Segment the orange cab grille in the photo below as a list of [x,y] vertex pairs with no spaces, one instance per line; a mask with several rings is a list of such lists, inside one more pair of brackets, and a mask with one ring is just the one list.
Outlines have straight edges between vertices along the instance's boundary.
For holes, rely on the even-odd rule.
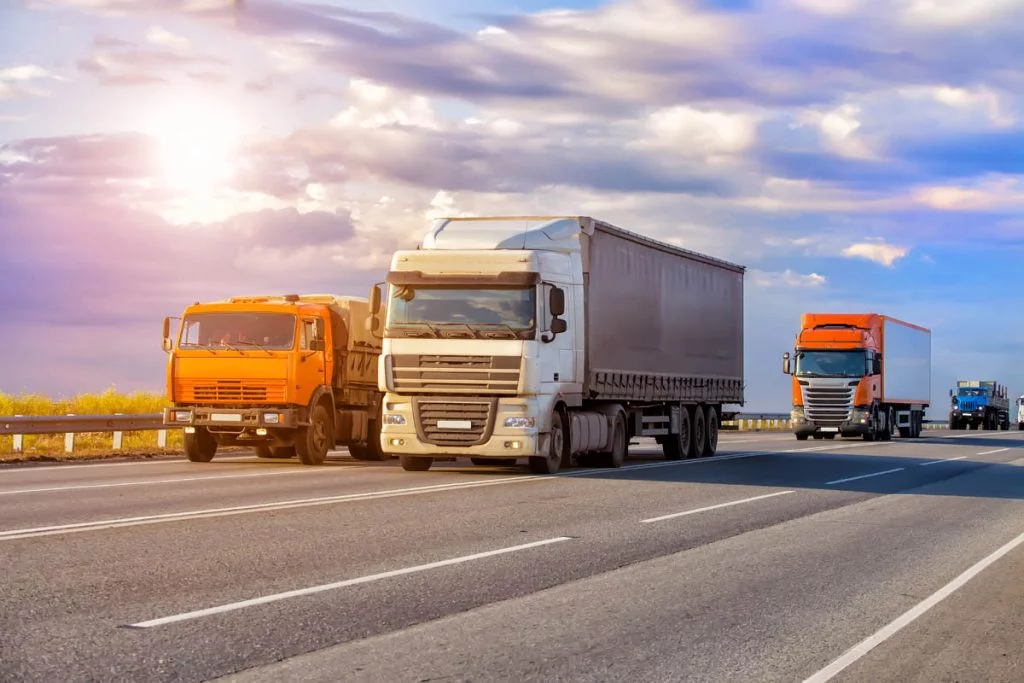
[[185,380],[178,382],[175,388],[178,402],[187,403],[242,403],[251,402],[284,403],[286,394],[286,382],[282,380],[259,381],[245,380],[201,380],[189,381]]

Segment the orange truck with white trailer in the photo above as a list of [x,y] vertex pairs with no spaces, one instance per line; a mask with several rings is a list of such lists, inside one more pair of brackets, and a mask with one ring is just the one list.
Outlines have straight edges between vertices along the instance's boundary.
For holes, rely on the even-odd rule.
[[261,458],[298,458],[305,465],[320,465],[335,445],[346,445],[353,458],[378,461],[388,457],[380,449],[381,394],[377,388],[377,366],[381,346],[368,329],[369,303],[365,298],[321,294],[243,297],[187,306],[183,314],[176,338],[171,337],[171,318],[164,318],[163,343],[168,356],[166,375],[167,391],[173,406],[164,409],[164,426],[183,428],[186,457],[195,463],[212,461],[219,446],[252,446]]
[[931,333],[928,329],[879,314],[808,313],[803,315],[793,355],[786,351],[783,357],[783,372],[792,376],[792,427],[797,439],[861,436],[866,440],[890,440],[896,432],[903,438],[916,438],[921,435],[926,409],[930,406],[931,384]]

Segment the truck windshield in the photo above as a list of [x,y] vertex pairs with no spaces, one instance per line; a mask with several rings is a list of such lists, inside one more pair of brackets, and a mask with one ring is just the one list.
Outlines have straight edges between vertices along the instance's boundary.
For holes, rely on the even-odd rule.
[[812,376],[845,377],[862,377],[865,373],[865,354],[863,350],[849,351],[842,351],[830,350],[828,351],[801,351],[796,354],[796,375],[808,377]]
[[978,388],[961,388],[957,391],[959,396],[969,397],[986,396],[987,394],[986,390]]
[[427,333],[439,336],[457,327],[478,337],[494,335],[524,338],[534,331],[536,316],[536,290],[532,287],[467,288],[452,286],[403,286],[393,286],[388,320],[389,331],[414,329],[418,333]]
[[210,349],[257,347],[270,350],[288,350],[293,348],[296,328],[296,317],[290,314],[251,312],[214,312],[191,314],[184,317],[178,348],[187,349],[212,348]]

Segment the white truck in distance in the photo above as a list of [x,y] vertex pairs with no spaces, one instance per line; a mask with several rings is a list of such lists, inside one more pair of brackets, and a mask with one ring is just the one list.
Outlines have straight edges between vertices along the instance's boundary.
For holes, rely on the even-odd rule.
[[746,268],[643,237],[591,217],[452,217],[436,221],[419,249],[394,253],[386,287],[376,286],[371,295],[372,328],[383,336],[378,387],[385,392],[381,443],[383,451],[399,456],[404,470],[425,471],[435,459],[471,458],[475,464],[511,465],[526,457],[533,472],[550,474],[576,463],[621,467],[632,437],[655,436],[668,460],[712,456],[716,451],[723,404],[743,405],[743,278]]
[[1024,431],[1024,395],[1022,395],[1016,400],[1017,412],[1017,418],[1016,416],[1018,431]]

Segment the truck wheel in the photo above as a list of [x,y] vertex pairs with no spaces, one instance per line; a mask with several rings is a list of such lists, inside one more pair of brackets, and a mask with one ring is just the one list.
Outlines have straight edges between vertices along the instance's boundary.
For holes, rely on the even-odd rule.
[[601,458],[604,466],[612,468],[619,468],[624,464],[628,449],[628,443],[625,422],[621,414],[615,417],[612,429],[610,446],[611,450],[607,453],[603,453]]
[[890,441],[893,435],[894,417],[894,413],[891,408],[884,413],[886,418],[885,425],[879,434],[880,440],[883,441]]
[[557,410],[552,413],[552,421],[550,435],[548,441],[549,453],[545,456],[533,456],[529,458],[529,466],[531,471],[536,474],[553,474],[557,472],[562,462],[565,448],[565,438],[562,415]]
[[408,471],[426,471],[430,469],[433,462],[433,458],[416,456],[408,456],[402,455],[399,459],[403,470]]
[[333,429],[327,409],[322,403],[318,403],[313,409],[310,415],[310,424],[299,429],[296,435],[296,451],[302,464],[312,466],[322,465],[325,460],[333,439],[329,438],[333,433]]
[[796,439],[800,441],[804,441],[808,440],[809,436],[808,434],[804,433],[799,433],[795,435]]
[[384,461],[390,459],[390,454],[384,452],[381,445],[381,433],[383,414],[383,402],[381,402],[373,419],[369,421],[368,428],[367,444],[351,445],[348,446],[349,453],[354,459],[366,461]]
[[707,433],[704,408],[700,405],[694,406],[691,414],[693,423],[693,443],[692,445],[694,457],[704,457],[707,439]]
[[186,455],[191,462],[210,462],[214,457],[216,453],[218,444],[212,434],[204,427],[197,427],[193,434],[184,433],[184,450]]
[[257,444],[253,449],[258,458],[265,458],[269,459],[274,457],[272,450],[270,446],[266,444]]
[[682,406],[680,412],[679,434],[670,434],[663,437],[662,449],[666,460],[680,460],[692,458],[692,424],[689,411],[686,406]]
[[706,437],[702,457],[713,457],[717,451],[719,436],[719,424],[717,411],[713,405],[708,405],[704,411]]

